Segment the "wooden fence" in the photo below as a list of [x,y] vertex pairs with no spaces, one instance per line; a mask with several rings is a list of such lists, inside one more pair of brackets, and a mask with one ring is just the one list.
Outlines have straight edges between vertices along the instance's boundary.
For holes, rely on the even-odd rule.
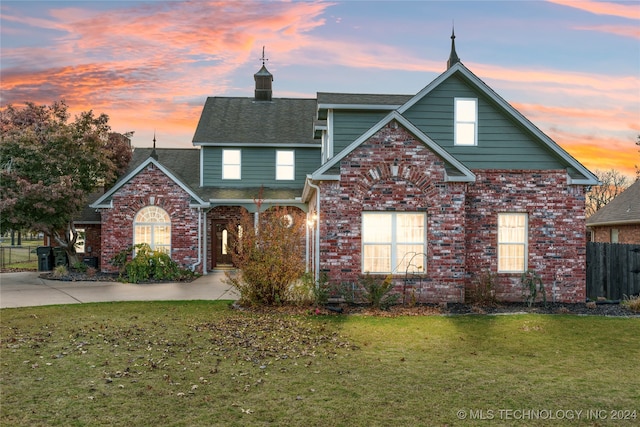
[[609,300],[615,300],[622,299],[626,296],[636,295],[640,294],[640,245],[600,243],[588,242],[587,247],[587,275],[586,293],[588,298],[593,299],[603,297]]

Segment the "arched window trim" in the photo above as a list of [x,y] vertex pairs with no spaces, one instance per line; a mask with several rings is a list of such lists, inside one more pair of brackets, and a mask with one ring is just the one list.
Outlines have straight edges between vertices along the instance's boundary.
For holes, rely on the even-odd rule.
[[145,243],[149,244],[152,250],[159,250],[171,255],[171,237],[172,229],[170,215],[163,209],[154,205],[144,207],[138,211],[134,218],[133,226],[134,230],[134,245]]

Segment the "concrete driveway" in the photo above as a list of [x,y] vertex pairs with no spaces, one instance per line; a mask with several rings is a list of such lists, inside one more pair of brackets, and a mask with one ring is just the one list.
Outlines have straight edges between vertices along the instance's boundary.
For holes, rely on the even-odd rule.
[[223,271],[215,271],[188,283],[131,284],[116,282],[97,282],[85,281],[69,282],[41,279],[38,272],[0,273],[0,308],[23,307],[62,304],[73,304],[93,302],[128,301],[189,300],[236,300],[239,296],[232,286],[224,282],[225,275]]

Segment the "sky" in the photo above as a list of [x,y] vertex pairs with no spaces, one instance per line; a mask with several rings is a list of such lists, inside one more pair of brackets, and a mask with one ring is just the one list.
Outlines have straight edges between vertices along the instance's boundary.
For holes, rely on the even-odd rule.
[[274,75],[274,97],[315,97],[317,92],[415,94],[445,70],[451,47],[450,32],[455,25],[456,50],[463,64],[591,171],[615,169],[632,177],[640,159],[636,142],[640,132],[640,1],[549,0],[521,1],[275,1],[1,1],[0,6],[0,108],[10,104],[18,107],[29,101],[45,105],[64,99],[73,114],[88,110],[109,115],[112,131],[134,133],[134,147],[150,147],[155,134],[158,148],[189,147],[207,96],[253,96],[253,74],[260,70],[263,45],[269,71]]

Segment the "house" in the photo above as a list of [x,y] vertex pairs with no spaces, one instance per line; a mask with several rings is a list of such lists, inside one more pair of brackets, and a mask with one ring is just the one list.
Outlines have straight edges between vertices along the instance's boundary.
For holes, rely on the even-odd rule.
[[602,208],[589,217],[586,221],[587,228],[591,236],[591,241],[609,243],[640,244],[640,180],[636,180],[633,184]]
[[[91,206],[100,212],[102,229],[100,252],[102,270],[114,269],[107,261],[121,249],[142,241],[169,252],[175,261],[201,272],[230,266],[230,255],[226,252],[230,223],[244,211],[257,215],[275,205],[300,210],[308,215],[307,246],[308,269],[317,277],[324,272],[332,283],[354,283],[366,272],[384,277],[391,274],[398,289],[410,290],[418,301],[441,302],[463,302],[465,287],[485,272],[498,273],[498,299],[522,301],[521,274],[531,269],[541,276],[547,288],[547,300],[574,302],[585,301],[585,188],[598,182],[595,176],[541,131],[460,62],[452,35],[451,54],[445,71],[414,95],[318,93],[314,99],[273,97],[273,76],[264,65],[255,75],[255,97],[207,97],[193,139],[194,149],[136,149],[130,172]],[[262,205],[254,203],[261,189]]]

